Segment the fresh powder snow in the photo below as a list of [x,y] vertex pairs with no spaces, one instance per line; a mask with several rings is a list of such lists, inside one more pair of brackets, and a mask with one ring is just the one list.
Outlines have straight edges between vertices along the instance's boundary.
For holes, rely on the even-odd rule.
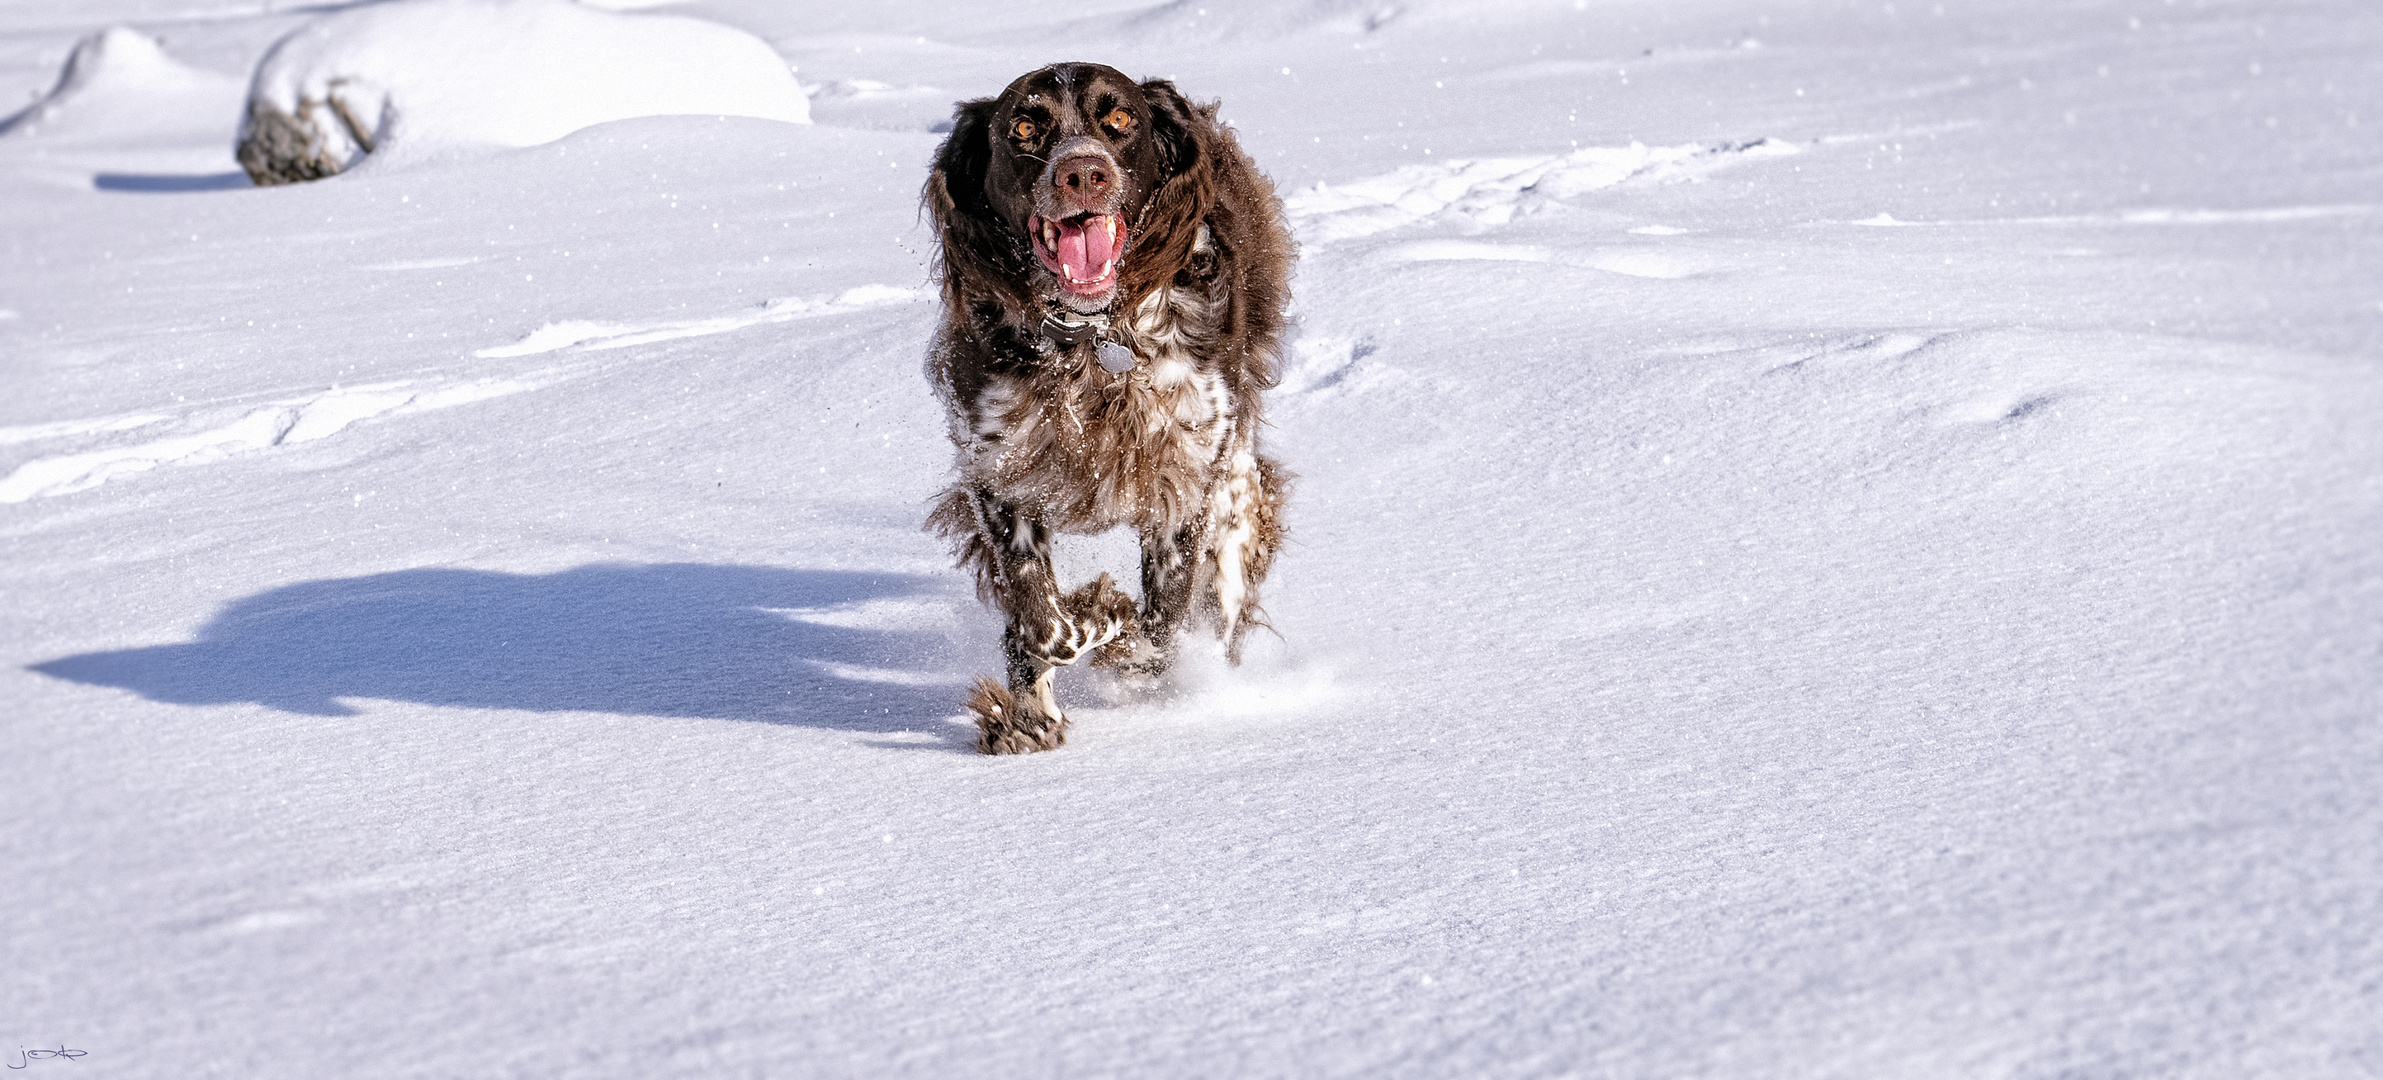
[[[784,5],[761,0],[527,5],[545,25],[680,26],[785,75],[778,112],[707,105],[590,113],[421,30],[463,3],[314,6],[226,0],[0,0],[0,721],[6,734],[0,1056],[36,1075],[103,1077],[2374,1077],[2383,1063],[2383,289],[2383,10],[2363,0],[1898,0],[1790,5],[1622,0]],[[1263,440],[1299,477],[1260,635],[1237,670],[1199,641],[1167,693],[1142,698],[1070,671],[1071,744],[1030,758],[978,757],[959,704],[974,677],[999,673],[998,626],[921,521],[951,453],[920,367],[938,307],[917,193],[957,101],[1055,60],[1097,60],[1213,100],[1281,190],[1302,246],[1291,341]],[[248,86],[295,95],[317,78],[372,78],[424,146],[312,183],[253,189],[232,156]],[[689,55],[663,34],[561,40],[560,63],[662,73]],[[1131,540],[1071,538],[1062,572],[1130,579]],[[313,26],[348,34],[300,65],[290,42]],[[684,87],[660,76],[614,82],[662,99]]]

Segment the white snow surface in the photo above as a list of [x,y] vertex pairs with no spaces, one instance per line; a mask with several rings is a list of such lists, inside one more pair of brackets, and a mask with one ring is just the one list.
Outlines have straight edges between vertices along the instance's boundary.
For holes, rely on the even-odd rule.
[[[272,47],[256,69],[248,96],[270,102],[287,115],[313,118],[348,166],[369,154],[413,154],[459,146],[527,146],[546,143],[597,123],[652,116],[694,114],[756,117],[794,123],[809,122],[808,101],[786,62],[759,38],[729,26],[679,15],[625,14],[571,0],[393,0],[343,7],[297,29]],[[369,145],[362,145],[320,105],[336,101],[370,131]]]
[[[0,706],[10,777],[0,788],[0,1055],[47,1074],[99,1077],[2375,1077],[2383,1066],[2383,379],[2383,10],[2364,0],[2034,0],[1766,5],[1712,1],[790,5],[700,0],[666,9],[751,32],[818,83],[811,126],[705,114],[600,123],[545,145],[396,159],[320,183],[251,190],[229,162],[231,110],[98,106],[172,75],[221,89],[314,14],[246,0],[0,0],[0,89],[33,103],[80,42],[109,27],[98,77],[0,140]],[[1071,745],[1026,759],[975,756],[958,705],[969,679],[997,671],[996,626],[920,521],[950,457],[919,363],[936,313],[917,193],[951,104],[1055,59],[1098,59],[1214,99],[1286,196],[1303,243],[1293,341],[1264,439],[1299,477],[1263,636],[1237,671],[1198,648],[1168,695],[1136,700],[1071,674]],[[1129,542],[1071,540],[1065,572],[1127,571]]]
[[73,42],[53,84],[28,105],[0,121],[0,145],[10,149],[9,157],[66,165],[70,184],[89,187],[98,173],[104,185],[115,177],[103,171],[107,165],[129,163],[203,176],[218,163],[232,168],[230,145],[240,113],[243,91],[238,77],[189,65],[169,54],[157,38],[122,25],[98,29]]
[[53,87],[23,111],[0,121],[0,134],[20,131],[29,135],[69,117],[82,125],[132,137],[171,137],[189,122],[187,117],[175,115],[176,101],[198,98],[219,106],[231,79],[190,67],[167,55],[159,40],[127,27],[115,26],[96,31],[75,43]]

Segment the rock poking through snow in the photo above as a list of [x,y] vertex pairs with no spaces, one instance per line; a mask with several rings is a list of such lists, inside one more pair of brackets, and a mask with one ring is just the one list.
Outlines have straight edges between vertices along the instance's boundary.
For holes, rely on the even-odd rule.
[[607,11],[566,0],[409,0],[343,10],[306,24],[277,43],[259,64],[250,87],[237,147],[239,163],[259,186],[315,180],[349,169],[370,154],[470,145],[525,146],[549,142],[599,122],[678,113],[736,115],[807,124],[809,105],[788,64],[763,41],[739,30],[693,18]]

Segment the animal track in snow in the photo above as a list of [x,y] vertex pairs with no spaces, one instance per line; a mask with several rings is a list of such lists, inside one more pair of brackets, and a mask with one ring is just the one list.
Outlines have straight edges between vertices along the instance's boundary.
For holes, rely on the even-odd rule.
[[1566,252],[1528,245],[1512,245],[1453,240],[1429,240],[1410,243],[1393,250],[1391,257],[1410,262],[1471,260],[1546,263],[1589,268],[1638,277],[1661,279],[1675,279],[1693,276],[1710,268],[1702,262],[1666,252],[1642,248],[1617,248],[1580,252]]
[[1707,357],[1743,357],[1764,378],[1826,380],[1810,384],[1824,388],[1860,385],[1862,393],[1877,393],[1900,383],[1905,389],[1887,395],[1897,416],[1910,423],[1939,428],[1993,427],[2058,415],[2057,409],[2081,391],[2062,372],[2027,366],[2026,351],[2016,365],[1996,363],[1995,356],[2009,351],[1990,330],[1938,333],[1892,330],[1836,336],[1816,344],[1800,342],[1746,346],[1733,342],[1675,350],[1680,355]]
[[932,97],[945,94],[936,87],[918,84],[900,86],[870,79],[852,78],[803,85],[803,89],[813,102],[894,97]]
[[1746,160],[1800,153],[1797,145],[1767,138],[1745,143],[1583,148],[1564,155],[1460,160],[1407,166],[1383,175],[1336,184],[1319,183],[1285,198],[1285,209],[1302,243],[1312,248],[1381,232],[1444,215],[1481,227],[1503,225],[1517,216],[1619,184],[1690,180]]
[[1379,349],[1371,338],[1327,337],[1301,340],[1293,346],[1293,354],[1278,385],[1283,393],[1291,395],[1313,394],[1335,389],[1361,390],[1396,380],[1396,372],[1366,361]]
[[360,269],[370,271],[395,272],[440,269],[474,264],[484,260],[478,256],[453,256],[449,257],[435,257],[393,261],[364,265]]
[[817,300],[782,297],[749,312],[706,319],[640,324],[571,320],[544,324],[512,344],[480,349],[471,355],[484,359],[518,357],[562,350],[589,351],[611,349],[676,339],[724,333],[759,325],[832,315],[866,308],[917,301],[925,295],[918,289],[871,283],[845,290],[831,299]]
[[128,430],[174,419],[168,414],[129,414],[120,416],[77,421],[68,421],[0,428],[0,446],[90,434],[100,434]]
[[[238,454],[326,438],[361,420],[441,409],[534,389],[533,383],[502,379],[484,379],[429,387],[399,381],[340,388],[254,407],[231,422],[134,444],[37,458],[23,463],[0,482],[0,503],[20,503],[35,497],[65,495],[97,487],[112,479],[170,464],[202,464]],[[117,432],[162,423],[175,418],[150,414],[1,429],[0,443]]]
[[1927,415],[1941,426],[1980,425],[1998,425],[2022,420],[2042,413],[2060,402],[2061,394],[2047,392],[1986,394],[1968,400],[1930,410]]
[[1815,351],[1803,351],[1793,359],[1766,367],[1762,373],[1767,375],[1806,370],[1821,370],[1895,360],[1920,352],[1947,339],[1950,335],[1894,331],[1830,342]]
[[312,925],[324,921],[328,915],[318,909],[304,908],[290,908],[259,911],[207,920],[189,928],[204,934],[223,936],[244,936]]
[[2381,206],[2362,204],[2335,204],[2218,210],[2163,208],[2146,208],[2109,213],[1996,218],[1913,220],[1898,219],[1885,212],[1864,219],[1821,223],[1876,227],[1925,227],[2003,225],[2186,225],[2265,224],[2373,215],[2383,210]]

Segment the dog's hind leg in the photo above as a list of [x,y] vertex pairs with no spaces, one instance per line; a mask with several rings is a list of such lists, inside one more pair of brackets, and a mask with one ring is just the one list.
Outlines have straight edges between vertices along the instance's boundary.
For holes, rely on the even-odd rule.
[[1251,626],[1266,626],[1258,593],[1285,538],[1280,520],[1291,477],[1279,464],[1247,447],[1234,450],[1229,460],[1227,475],[1211,502],[1211,521],[1203,576],[1212,581],[1218,633],[1226,645],[1228,660],[1238,665],[1242,636]]
[[980,727],[979,749],[987,754],[1028,753],[1064,745],[1067,721],[1054,696],[1054,671],[1117,639],[1133,625],[1135,606],[1106,574],[1066,595],[1059,594],[1050,561],[1051,534],[1045,525],[1015,506],[980,492],[971,497],[982,544],[972,545],[969,554],[989,560],[994,597],[1005,617],[1003,648],[1008,686],[981,679],[968,704]]
[[1173,661],[1178,630],[1194,599],[1203,522],[1180,526],[1150,525],[1139,530],[1142,597],[1136,634],[1127,635],[1099,651],[1094,662],[1137,680],[1154,680],[1165,673]]

